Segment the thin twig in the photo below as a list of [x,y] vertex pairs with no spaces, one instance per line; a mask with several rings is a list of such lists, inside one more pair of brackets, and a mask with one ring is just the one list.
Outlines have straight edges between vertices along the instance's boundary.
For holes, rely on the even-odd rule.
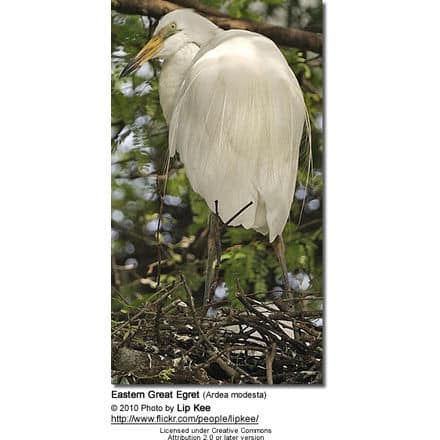
[[[180,278],[182,282],[187,295],[188,301],[190,305],[194,322],[199,333],[201,338],[205,341],[210,348],[208,352],[211,356],[218,353],[218,349],[214,346],[206,336],[201,327],[200,322],[197,317],[197,315],[192,294],[187,284],[183,274],[180,274]],[[226,358],[220,353],[220,354],[216,362],[223,371],[232,377],[245,377],[253,383],[262,383],[251,376],[244,370],[236,366],[231,366],[231,361]]]
[[273,385],[273,362],[275,357],[276,351],[276,345],[277,344],[273,343],[270,348],[267,352],[266,357],[266,368],[267,382],[269,385]]
[[226,222],[225,222],[224,226],[227,226],[241,214],[248,208],[253,204],[253,201],[251,201],[242,208],[235,214]]

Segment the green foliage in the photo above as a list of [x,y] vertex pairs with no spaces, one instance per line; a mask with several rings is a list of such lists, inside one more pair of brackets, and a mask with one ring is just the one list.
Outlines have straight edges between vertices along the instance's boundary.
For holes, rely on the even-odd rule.
[[173,368],[168,368],[170,369],[161,370],[159,374],[159,378],[161,382],[166,383],[170,383],[173,375],[174,375],[175,371],[175,369]]
[[207,225],[209,214],[209,210],[204,199],[200,195],[193,191],[190,186],[189,193],[190,204],[193,216],[193,223],[189,226],[188,231],[191,234],[195,234]]
[[225,281],[227,286],[235,287],[237,280],[241,285],[244,280],[247,285],[252,284],[254,292],[267,292],[268,288],[266,280],[270,272],[270,268],[274,267],[273,255],[268,255],[266,245],[260,241],[254,241],[244,245],[237,245],[229,247],[226,252],[222,255],[222,267],[225,273]]
[[[130,58],[144,45],[150,31],[149,21],[138,16],[129,16],[113,13],[112,18],[112,217],[112,263],[113,309],[128,317],[132,307],[142,305],[147,297],[155,293],[160,257],[161,263],[160,278],[161,284],[173,283],[181,272],[198,300],[202,297],[206,259],[206,236],[209,211],[204,200],[192,190],[179,159],[171,160],[166,195],[161,206],[161,191],[165,182],[165,162],[167,155],[167,128],[160,108],[158,92],[159,63],[151,64],[144,71],[119,80],[119,73]],[[291,219],[284,232],[287,265],[292,273],[303,271],[311,275],[312,284],[307,293],[319,296],[322,286],[322,229],[323,179],[320,170],[322,166],[322,76],[321,59],[310,60],[315,54],[306,54],[294,48],[281,48],[288,62],[298,78],[304,93],[312,124],[313,167],[309,170],[309,157],[307,147],[302,150],[297,188],[305,187],[307,194],[305,201],[295,198],[291,213]],[[238,282],[244,291],[265,294],[280,283],[281,271],[271,245],[266,238],[252,230],[237,227],[227,229],[222,238],[223,250],[221,268],[221,276],[230,291],[235,291]],[[264,0],[258,11],[251,0],[208,0],[203,2],[215,8],[224,8],[232,16],[267,21],[269,16],[279,17],[281,11],[291,8],[291,12],[284,15],[292,25],[321,29],[322,6],[303,8],[296,1]],[[321,206],[312,210],[307,208],[311,201]],[[162,215],[158,236],[157,225],[160,211]],[[321,306],[318,301],[308,303],[314,307]]]

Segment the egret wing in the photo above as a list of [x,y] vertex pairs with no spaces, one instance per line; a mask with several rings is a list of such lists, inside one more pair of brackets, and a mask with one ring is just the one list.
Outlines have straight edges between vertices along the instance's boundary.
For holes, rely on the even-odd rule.
[[178,95],[170,123],[170,155],[178,151],[193,189],[205,199],[212,211],[217,199],[220,217],[226,221],[252,200],[253,204],[231,224],[255,229],[264,234],[269,233],[270,242],[282,231],[288,219],[294,192],[297,171],[299,150],[305,119],[305,108],[302,93],[295,77],[281,53],[274,43],[261,35],[245,31],[227,31],[218,36],[199,51],[187,73]]

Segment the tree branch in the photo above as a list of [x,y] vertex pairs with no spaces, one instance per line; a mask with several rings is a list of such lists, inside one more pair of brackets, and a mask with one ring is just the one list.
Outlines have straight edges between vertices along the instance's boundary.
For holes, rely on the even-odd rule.
[[205,16],[218,26],[226,30],[231,29],[236,29],[247,30],[259,33],[266,36],[279,45],[298,48],[302,50],[307,50],[322,54],[322,34],[299,30],[292,28],[286,28],[265,23],[242,19],[235,19],[215,9],[202,4],[195,0],[173,0],[173,2],[165,0],[112,0],[112,9],[125,14],[136,14],[154,17],[158,19],[167,13],[183,7],[190,7]]

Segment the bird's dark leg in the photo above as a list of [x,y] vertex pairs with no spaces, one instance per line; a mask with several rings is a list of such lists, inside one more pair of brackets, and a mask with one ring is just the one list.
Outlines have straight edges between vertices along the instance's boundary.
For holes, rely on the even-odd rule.
[[209,218],[207,247],[208,251],[206,273],[205,288],[203,301],[203,305],[206,306],[213,295],[218,282],[221,254],[221,241],[220,237],[221,225],[222,223],[218,214],[217,200],[216,203],[216,213],[211,212]]
[[278,235],[273,244],[276,255],[280,264],[282,270],[282,274],[284,290],[286,296],[290,299],[294,298],[291,290],[288,277],[288,272],[285,257],[285,249],[284,242],[281,235]]
[[218,202],[216,199],[215,204],[215,213],[210,212],[208,230],[208,252],[206,274],[205,288],[203,301],[203,305],[206,306],[214,294],[218,282],[221,256],[221,235],[226,229],[228,225],[253,204],[252,200],[242,208],[225,223],[223,223],[219,216],[218,207]]
[[[288,272],[285,257],[285,249],[284,242],[280,234],[275,240],[273,244],[275,252],[279,261],[282,271],[284,289],[286,297],[290,300],[293,300],[294,298],[292,291],[290,287],[288,276]],[[292,323],[295,340],[301,340],[301,335],[300,331],[297,326],[296,319],[292,319]],[[292,311],[301,311],[302,307],[301,300],[292,307]],[[275,302],[280,308],[282,311],[286,306],[281,303]],[[290,308],[287,306],[287,310]]]

